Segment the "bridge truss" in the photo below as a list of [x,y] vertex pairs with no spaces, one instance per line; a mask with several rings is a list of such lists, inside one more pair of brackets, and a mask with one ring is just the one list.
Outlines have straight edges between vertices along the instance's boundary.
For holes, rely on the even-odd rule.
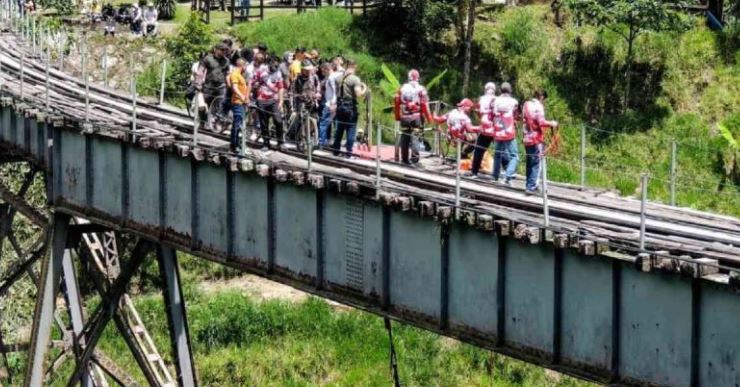
[[[0,266],[0,296],[6,309],[11,309],[18,295],[13,292],[14,287],[29,286],[35,288],[36,304],[30,337],[16,334],[11,337],[0,328],[0,378],[11,385],[20,384],[25,376],[13,374],[9,362],[9,354],[27,351],[29,365],[24,384],[34,386],[44,384],[68,362],[76,364],[68,385],[108,386],[110,381],[126,386],[135,386],[139,383],[96,345],[106,326],[112,323],[125,341],[148,384],[154,386],[195,386],[195,377],[175,250],[134,237],[127,243],[121,243],[121,233],[93,224],[83,219],[47,212],[44,199],[32,196],[30,190],[45,192],[46,175],[34,164],[4,149],[0,170],[26,171],[16,190],[6,181],[0,183]],[[128,286],[145,260],[155,254],[159,267],[176,369],[174,375],[166,364],[127,292]],[[86,313],[80,277],[86,279],[86,284],[101,301],[91,313]],[[53,337],[52,331],[59,332],[58,337]],[[0,315],[13,317],[9,312]]]

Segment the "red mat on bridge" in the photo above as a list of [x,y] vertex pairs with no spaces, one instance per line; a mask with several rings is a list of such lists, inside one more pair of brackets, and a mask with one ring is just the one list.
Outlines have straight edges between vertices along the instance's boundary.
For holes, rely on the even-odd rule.
[[[375,159],[376,155],[376,151],[375,146],[371,146],[367,147],[355,144],[354,149],[354,153],[359,157],[364,158]],[[381,160],[387,161],[394,160],[395,156],[395,147],[392,145],[381,145]]]

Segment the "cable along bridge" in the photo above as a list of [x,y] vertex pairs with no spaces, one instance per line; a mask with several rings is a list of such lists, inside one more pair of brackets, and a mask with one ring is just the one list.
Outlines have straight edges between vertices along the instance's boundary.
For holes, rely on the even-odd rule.
[[[227,138],[211,133],[193,133],[193,122],[184,111],[83,81],[49,67],[48,58],[31,50],[16,34],[0,35],[0,163],[27,163],[31,169],[19,191],[0,185],[0,236],[13,242],[13,223],[19,216],[36,225],[39,238],[26,249],[12,242],[19,259],[0,275],[0,297],[23,275],[31,275],[38,287],[31,337],[29,343],[7,343],[0,331],[0,352],[28,351],[27,375],[12,375],[14,383],[38,386],[67,357],[76,363],[70,384],[105,385],[108,378],[127,386],[136,382],[95,347],[104,329],[110,322],[121,332],[149,385],[197,385],[197,369],[190,347],[185,304],[180,287],[176,250],[293,286],[311,293],[408,323],[488,349],[597,382],[633,385],[736,386],[740,384],[740,219],[653,203],[614,197],[595,191],[549,182],[546,220],[543,198],[524,195],[523,189],[480,182],[459,182],[451,169],[411,170],[390,162],[339,159],[318,150],[310,157],[292,152],[229,154]],[[164,363],[125,290],[150,251],[155,251],[162,274],[174,365]],[[103,302],[98,310],[83,314],[77,275],[90,279]],[[47,206],[37,209],[25,196],[36,172],[46,183]],[[63,296],[70,323],[64,324],[55,305]],[[49,359],[50,346],[62,348],[62,357]],[[51,336],[54,323],[63,333],[61,340]],[[75,272],[74,260],[81,260],[80,273]],[[136,242],[123,245],[122,234]],[[40,273],[32,268],[40,260]]]

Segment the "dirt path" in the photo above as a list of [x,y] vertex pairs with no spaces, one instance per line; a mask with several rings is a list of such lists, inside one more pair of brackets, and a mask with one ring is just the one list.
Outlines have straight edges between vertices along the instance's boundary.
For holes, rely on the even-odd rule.
[[[275,299],[298,303],[303,301],[310,297],[310,294],[276,282],[255,275],[245,274],[238,277],[225,280],[214,280],[204,281],[199,284],[199,288],[206,293],[214,293],[222,291],[238,289],[242,291],[251,298],[260,301],[266,301]],[[331,309],[345,311],[353,308],[330,300],[324,300],[333,308]]]

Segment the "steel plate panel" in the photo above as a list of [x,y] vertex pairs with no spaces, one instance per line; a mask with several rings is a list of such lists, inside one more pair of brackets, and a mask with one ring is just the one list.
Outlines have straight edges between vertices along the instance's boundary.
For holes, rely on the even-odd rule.
[[690,386],[691,320],[691,282],[674,274],[645,273],[626,267],[622,272],[621,292],[620,345],[620,376],[647,381],[661,385]]
[[200,163],[197,168],[198,174],[198,213],[199,223],[198,236],[204,247],[211,248],[226,254],[227,248],[227,197],[226,170],[222,167],[216,167],[212,165],[204,163]]
[[562,301],[561,344],[562,358],[568,363],[585,364],[607,371],[611,364],[612,342],[612,260],[601,257],[587,257],[566,249],[563,253],[562,268]]
[[507,244],[507,252],[505,276],[505,339],[508,345],[548,352],[552,352],[552,340],[554,325],[553,317],[554,303],[554,253],[552,249],[543,245],[530,245],[510,239]]
[[187,235],[191,235],[192,228],[191,223],[191,199],[192,195],[191,190],[191,160],[182,158],[168,154],[166,157],[165,187],[166,197],[166,207],[165,226],[167,230]]
[[93,176],[92,180],[94,192],[93,197],[93,205],[98,210],[106,212],[109,216],[120,217],[122,214],[121,208],[122,200],[122,180],[121,147],[119,143],[104,140],[97,138],[92,138],[92,142]]
[[421,313],[427,318],[437,319],[440,315],[441,297],[441,253],[440,228],[438,224],[406,213],[396,212],[391,212],[390,227],[390,294],[391,302],[394,308],[416,313]]
[[698,359],[699,371],[700,386],[740,386],[740,303],[738,294],[726,289],[719,289],[717,284],[709,284],[705,282],[701,288],[701,302],[700,311],[701,319],[699,335],[699,355]]
[[268,216],[267,193],[267,185],[265,179],[238,173],[234,175],[235,181],[235,200],[234,204],[235,214],[234,248],[236,257],[252,259],[256,258],[267,264],[268,250],[268,237],[267,222]]
[[159,183],[160,176],[159,169],[159,155],[155,152],[132,147],[128,147],[128,154],[129,203],[129,214],[130,219],[136,222],[147,226],[151,228],[155,228],[159,226],[160,218]]
[[478,333],[496,334],[497,319],[496,312],[498,264],[498,237],[492,233],[486,233],[463,226],[452,226],[450,234],[449,267],[449,314],[451,323],[475,329]]
[[276,184],[275,190],[275,263],[277,267],[283,268],[299,275],[316,276],[316,192],[309,188],[283,184]]
[[61,154],[61,195],[66,201],[81,205],[86,205],[86,177],[85,154],[85,139],[82,135],[64,130],[61,130],[60,140]]

